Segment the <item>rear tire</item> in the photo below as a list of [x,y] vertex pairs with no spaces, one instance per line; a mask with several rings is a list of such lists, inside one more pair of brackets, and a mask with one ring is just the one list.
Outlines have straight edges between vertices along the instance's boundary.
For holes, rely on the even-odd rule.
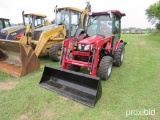
[[49,56],[52,61],[56,62],[60,61],[61,52],[62,46],[62,44],[60,43],[56,43],[52,45],[49,52]]
[[113,58],[109,56],[105,56],[101,59],[98,70],[98,75],[102,80],[106,80],[110,77],[112,70],[113,62]]
[[120,45],[119,45],[117,50],[114,54],[114,61],[115,61],[113,65],[119,67],[122,65],[124,58],[124,51],[125,53],[124,43],[122,43],[124,42],[120,43]]
[[81,66],[78,66],[69,64],[67,67],[68,70],[75,71],[77,72],[80,71]]

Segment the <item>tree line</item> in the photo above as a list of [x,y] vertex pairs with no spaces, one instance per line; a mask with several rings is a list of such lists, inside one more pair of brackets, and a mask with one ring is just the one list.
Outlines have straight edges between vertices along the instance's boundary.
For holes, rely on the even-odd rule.
[[156,26],[154,27],[160,31],[160,0],[155,3],[149,6],[146,10],[146,14],[149,22],[150,22]]

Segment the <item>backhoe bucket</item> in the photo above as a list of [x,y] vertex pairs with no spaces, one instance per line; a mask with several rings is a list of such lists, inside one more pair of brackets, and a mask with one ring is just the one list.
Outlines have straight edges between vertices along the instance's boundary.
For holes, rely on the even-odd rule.
[[13,41],[4,40],[0,40],[0,70],[9,74],[13,74],[11,75],[19,77],[26,75],[26,74],[35,70],[39,68],[40,66],[40,62],[31,47],[31,46],[23,44],[19,42]]
[[50,90],[58,93],[74,100],[82,103],[91,107],[94,107],[96,103],[99,99],[101,96],[102,91],[101,88],[101,83],[98,77],[95,77],[88,75],[76,72],[58,68],[47,66],[45,66],[44,70],[43,75],[39,84],[43,87]]

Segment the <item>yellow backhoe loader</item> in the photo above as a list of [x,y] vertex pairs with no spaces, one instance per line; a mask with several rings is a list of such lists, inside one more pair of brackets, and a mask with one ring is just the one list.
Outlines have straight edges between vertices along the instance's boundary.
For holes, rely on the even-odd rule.
[[[30,13],[24,14],[24,10],[22,13],[23,23],[23,25],[15,26],[10,26],[9,20],[7,18],[5,22],[4,24],[3,22],[3,26],[0,32],[0,39],[13,40],[20,40],[20,38],[22,35],[26,30],[26,25],[28,24],[32,24],[32,29],[35,29],[46,25],[50,25],[49,24],[48,20],[44,20],[46,19],[46,15],[40,14]],[[5,25],[6,22],[7,27],[6,28],[4,27]],[[0,24],[1,26],[1,22]]]
[[67,7],[63,7],[65,8],[55,8],[55,24],[38,28],[34,30],[31,29],[29,29],[33,27],[29,24],[28,29],[26,29],[26,32],[28,36],[25,36],[21,38],[20,42],[26,44],[30,44],[35,51],[36,57],[49,55],[49,56],[53,61],[58,62],[60,58],[61,52],[62,42],[65,38],[70,37],[74,37],[84,33],[84,30],[85,20],[87,16],[88,11],[86,10],[84,11],[77,8]]
[[[28,22],[25,32],[21,38],[20,37],[20,41],[11,41],[0,39],[0,70],[16,76],[22,76],[38,68],[39,68],[40,63],[38,59],[38,56],[43,56],[49,54],[50,58],[54,61],[59,61],[60,59],[62,44],[63,40],[68,37],[74,37],[84,33],[85,20],[87,19],[88,11],[89,10],[84,10],[84,11],[77,8],[67,7],[61,8],[57,8],[57,6],[54,10],[55,14],[55,24],[53,24],[46,26],[42,26],[39,28],[33,29],[35,22],[31,23],[30,20],[31,22],[33,18],[27,16],[29,22]],[[13,68],[13,64],[15,69],[17,65],[21,70],[21,72],[18,71],[17,73],[12,69],[10,68]],[[3,67],[6,69],[1,68]],[[28,63],[27,65],[25,64]]]

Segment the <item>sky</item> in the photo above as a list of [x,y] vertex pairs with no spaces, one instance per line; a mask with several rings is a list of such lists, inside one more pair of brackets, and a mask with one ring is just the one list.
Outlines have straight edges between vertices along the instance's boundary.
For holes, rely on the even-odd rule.
[[[12,24],[13,23],[22,23],[22,16],[21,18],[22,11],[25,11],[25,13],[34,13],[45,14],[49,20],[49,21],[53,20],[55,15],[53,11],[53,10],[57,4],[59,8],[60,7],[74,7],[82,9],[84,9],[86,5],[86,0],[0,0],[0,17],[7,18],[9,18]],[[153,27],[155,26],[148,22],[147,16],[145,14],[145,10],[152,4],[153,4],[159,0],[90,0],[91,5],[92,7],[92,11],[99,11],[114,10],[118,10],[122,12],[126,13],[126,16],[122,18],[122,28],[134,27],[139,28],[146,28],[150,27],[155,28]]]

